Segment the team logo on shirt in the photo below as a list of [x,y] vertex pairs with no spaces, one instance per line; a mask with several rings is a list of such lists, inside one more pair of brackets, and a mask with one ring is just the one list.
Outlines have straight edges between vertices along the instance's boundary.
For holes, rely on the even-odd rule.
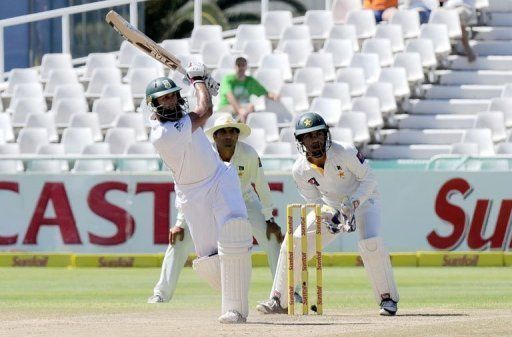
[[174,123],[174,127],[176,128],[178,132],[181,132],[183,125],[184,124],[180,121],[178,121]]
[[338,175],[340,178],[344,178],[345,176],[345,172],[344,172],[342,167],[338,165],[337,164]]
[[238,176],[242,176],[244,172],[244,166],[238,166]]
[[316,186],[319,186],[319,184],[316,179],[316,178],[313,177],[309,179],[308,182],[309,183]]

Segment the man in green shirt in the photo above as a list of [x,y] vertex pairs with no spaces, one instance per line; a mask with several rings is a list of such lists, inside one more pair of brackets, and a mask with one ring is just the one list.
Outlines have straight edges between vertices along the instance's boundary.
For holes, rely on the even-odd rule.
[[221,82],[219,108],[220,111],[232,111],[234,114],[240,121],[245,123],[247,118],[248,114],[254,111],[254,105],[250,103],[250,96],[253,95],[260,96],[264,95],[271,99],[276,100],[278,99],[278,95],[274,93],[270,93],[252,76],[246,75],[247,67],[247,60],[243,57],[238,57],[235,61],[235,73],[231,74],[225,75]]

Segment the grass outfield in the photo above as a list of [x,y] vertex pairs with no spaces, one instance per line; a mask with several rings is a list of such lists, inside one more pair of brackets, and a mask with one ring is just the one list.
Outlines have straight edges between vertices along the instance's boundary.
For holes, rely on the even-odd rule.
[[[145,302],[159,276],[159,269],[130,268],[122,269],[85,268],[81,269],[47,268],[0,268],[0,331],[0,335],[22,335],[29,331],[31,335],[69,335],[84,336],[95,335],[90,331],[105,325],[113,327],[110,335],[166,335],[173,326],[173,318],[188,322],[190,330],[182,330],[182,336],[203,335],[228,335],[228,330],[215,322],[220,310],[220,296],[200,281],[191,268],[184,268],[173,301],[159,305],[150,305]],[[307,335],[343,335],[338,328],[331,334],[330,325],[344,324],[343,331],[353,336],[365,336],[374,335],[375,327],[396,332],[383,334],[402,336],[422,335],[425,326],[438,325],[439,334],[429,330],[428,336],[454,336],[459,323],[462,336],[473,335],[466,330],[473,325],[465,320],[472,318],[480,323],[471,331],[491,335],[512,336],[512,328],[507,327],[512,320],[512,268],[502,267],[480,267],[422,268],[408,267],[394,268],[401,297],[399,309],[400,317],[390,318],[379,317],[369,284],[363,268],[351,267],[336,268],[332,267],[324,269],[324,317],[311,316],[306,318],[299,316],[291,318],[286,315],[261,316],[253,310],[258,301],[267,298],[271,284],[270,271],[266,268],[254,268],[250,296],[250,320],[254,323],[244,335],[262,335],[269,323],[283,326],[283,336],[303,335],[303,329],[298,330],[297,324],[312,326]],[[147,330],[153,321],[168,321],[161,328],[166,330]],[[314,273],[310,270],[310,299],[314,301]],[[496,322],[484,321],[493,318],[504,324],[500,328]],[[398,325],[391,320],[401,320]],[[449,335],[444,329],[451,329]],[[496,329],[490,333],[489,327]],[[180,323],[177,331],[184,325]]]
[[[3,268],[0,271],[0,308],[15,310],[29,309],[34,310],[63,310],[71,312],[75,310],[97,312],[98,309],[106,312],[122,310],[131,310],[146,307],[145,301],[159,277],[159,269],[128,268],[114,269]],[[494,309],[499,308],[512,308],[512,268],[499,267],[495,268],[415,268],[402,267],[394,269],[401,297],[400,308],[422,308],[426,307]],[[371,308],[376,307],[366,275],[363,268],[324,268],[324,305],[326,309],[349,308]],[[164,307],[192,309],[198,306],[215,309],[220,306],[220,297],[196,276],[191,268],[184,268],[173,300]],[[268,296],[271,284],[271,278],[268,268],[254,268],[250,296],[250,303],[254,304]],[[314,274],[310,271],[310,299],[314,300]]]

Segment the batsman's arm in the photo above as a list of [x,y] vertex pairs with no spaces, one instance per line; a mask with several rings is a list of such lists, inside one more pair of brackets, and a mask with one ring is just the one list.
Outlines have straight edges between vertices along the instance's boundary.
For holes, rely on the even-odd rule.
[[347,149],[342,159],[346,164],[348,168],[356,177],[360,184],[358,188],[350,198],[352,200],[359,200],[359,205],[365,202],[371,195],[377,187],[377,182],[372,170],[368,163],[362,155],[354,149]]
[[199,127],[203,127],[207,120],[213,113],[213,106],[212,102],[211,97],[204,83],[200,82],[194,84],[196,91],[197,101],[197,105],[195,111],[189,113],[190,118],[192,123],[192,133]]

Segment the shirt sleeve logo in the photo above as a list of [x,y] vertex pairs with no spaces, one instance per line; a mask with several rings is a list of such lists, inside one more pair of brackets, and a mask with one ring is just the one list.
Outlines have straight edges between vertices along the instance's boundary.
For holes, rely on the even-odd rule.
[[319,184],[316,179],[316,178],[313,177],[309,179],[308,182],[309,183],[316,186],[319,186]]
[[181,132],[183,125],[184,124],[180,121],[178,121],[174,123],[174,127],[176,128],[178,132]]
[[358,151],[357,155],[356,155],[360,163],[363,164],[365,160],[365,159],[364,155],[360,152]]

